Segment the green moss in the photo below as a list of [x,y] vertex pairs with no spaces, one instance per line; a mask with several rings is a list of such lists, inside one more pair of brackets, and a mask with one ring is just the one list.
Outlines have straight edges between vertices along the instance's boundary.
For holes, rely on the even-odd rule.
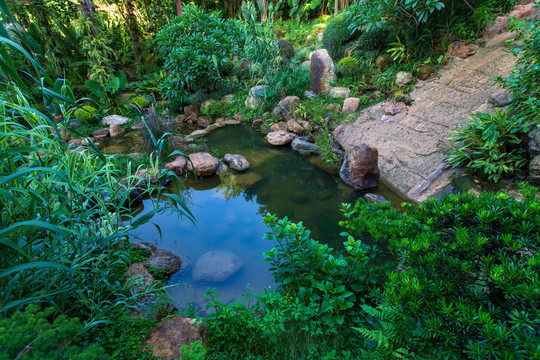
[[145,98],[141,96],[137,96],[131,100],[131,104],[137,107],[142,109],[147,107],[149,104],[148,100]]
[[338,69],[338,74],[342,76],[343,77],[353,77],[359,74],[359,62],[357,59],[350,57],[345,57],[338,62],[337,71]]
[[99,122],[99,118],[98,115],[99,114],[98,110],[91,106],[87,105],[80,108],[75,111],[75,117],[80,120],[84,121],[90,124],[94,124]]

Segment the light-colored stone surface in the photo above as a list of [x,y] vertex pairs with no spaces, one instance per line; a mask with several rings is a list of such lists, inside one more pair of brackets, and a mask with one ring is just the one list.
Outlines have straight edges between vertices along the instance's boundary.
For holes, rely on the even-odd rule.
[[314,92],[315,94],[326,93],[330,90],[331,82],[336,80],[336,77],[334,64],[326,49],[321,49],[312,53],[310,57],[310,69],[311,83],[310,90]]
[[214,174],[220,164],[219,160],[210,154],[205,152],[197,152],[189,155],[190,160],[187,165],[188,172],[192,172],[194,171],[197,176],[210,176]]
[[103,125],[107,125],[118,124],[122,125],[128,122],[130,119],[126,117],[124,117],[117,115],[110,115],[103,118],[101,122]]
[[351,95],[351,90],[347,88],[343,87],[332,87],[329,92],[328,96],[335,99],[340,98],[344,99],[350,97]]
[[342,113],[343,115],[347,115],[356,111],[357,110],[360,103],[360,99],[359,98],[349,97],[344,100],[343,108],[342,109]]
[[496,76],[508,74],[516,60],[505,48],[505,42],[511,35],[504,33],[489,41],[485,48],[479,48],[475,55],[465,59],[456,59],[444,68],[438,75],[418,84],[410,96],[415,100],[408,109],[393,116],[384,115],[384,110],[388,103],[384,102],[364,110],[353,124],[339,126],[335,132],[336,138],[346,151],[359,143],[365,143],[378,149],[381,176],[402,192],[417,201],[422,201],[436,194],[450,185],[450,175],[456,171],[447,167],[446,161],[452,143],[448,139],[459,126],[470,122],[468,116],[478,110],[486,112],[492,111],[492,105],[487,103],[488,96],[500,89],[491,83]]
[[179,315],[174,315],[176,316],[166,318],[159,323],[152,331],[144,343],[151,347],[154,356],[162,360],[172,360],[180,358],[180,350],[182,345],[188,345],[197,340],[201,340],[201,336],[198,328],[194,326],[196,320]]
[[267,140],[271,145],[278,146],[286,145],[292,142],[292,141],[297,135],[293,133],[279,130],[281,131],[274,131],[267,134],[266,138]]

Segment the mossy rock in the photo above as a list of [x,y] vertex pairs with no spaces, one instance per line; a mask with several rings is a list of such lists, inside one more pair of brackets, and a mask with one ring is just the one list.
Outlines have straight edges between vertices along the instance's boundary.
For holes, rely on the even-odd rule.
[[341,59],[338,63],[337,70],[339,75],[346,78],[354,77],[358,75],[359,73],[359,61],[356,59],[352,57],[346,57]]
[[98,117],[99,112],[97,109],[91,106],[87,105],[85,105],[75,111],[75,117],[80,120],[90,124],[95,124],[99,123],[99,115]]

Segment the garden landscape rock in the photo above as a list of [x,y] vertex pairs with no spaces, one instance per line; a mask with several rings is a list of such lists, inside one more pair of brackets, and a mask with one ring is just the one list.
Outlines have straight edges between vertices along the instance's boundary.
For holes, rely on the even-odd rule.
[[273,113],[276,115],[281,116],[281,118],[286,120],[290,118],[290,114],[293,113],[296,108],[299,103],[300,105],[300,98],[296,96],[287,96],[279,102],[275,109],[274,108]]
[[411,84],[413,80],[413,76],[412,73],[408,72],[401,71],[396,74],[396,80],[395,80],[398,87],[404,88]]
[[172,171],[178,175],[180,176],[184,175],[186,166],[187,166],[187,160],[182,156],[177,156],[173,161],[166,164],[165,163],[165,168]]
[[109,136],[109,128],[104,128],[97,130],[93,132],[92,133],[92,137],[95,139],[100,139]]
[[110,137],[116,137],[120,135],[125,133],[125,129],[119,124],[113,124],[109,126],[109,133]]
[[491,95],[488,99],[489,103],[496,107],[504,107],[510,105],[512,101],[512,98],[509,92],[505,91],[500,91]]
[[353,98],[350,97],[346,98],[343,105],[342,112],[343,115],[347,115],[353,113],[357,110],[360,103],[360,99],[358,98]]
[[298,120],[292,119],[287,122],[287,127],[288,131],[292,132],[298,135],[302,135],[306,132],[306,128],[308,124],[308,122],[303,120]]
[[246,97],[245,106],[248,107],[253,108],[257,108],[262,105],[264,97],[267,87],[266,85],[259,85],[254,87],[252,87],[249,91],[247,99]]
[[128,269],[125,276],[125,281],[130,285],[130,289],[136,294],[144,293],[155,281],[152,275],[148,271],[146,267],[143,263],[133,263]]
[[181,262],[180,257],[167,250],[155,250],[146,261],[146,263],[154,268],[159,271],[166,271],[169,276],[175,273],[180,270]]
[[307,138],[303,137],[297,137],[292,141],[291,146],[293,150],[298,152],[303,155],[315,154],[319,154],[319,150],[317,146],[313,143],[308,141]]
[[475,55],[463,60],[455,59],[437,74],[424,81],[417,83],[410,96],[414,101],[407,107],[407,111],[402,111],[385,121],[381,121],[389,102],[383,102],[361,111],[355,123],[340,125],[334,132],[335,138],[347,152],[360,142],[377,148],[379,153],[379,165],[382,177],[401,192],[419,202],[446,192],[451,188],[451,176],[460,170],[449,168],[445,162],[450,154],[451,143],[448,139],[460,126],[470,122],[469,116],[476,111],[493,112],[494,106],[487,102],[487,95],[500,91],[499,87],[493,84],[493,79],[499,75],[507,76],[515,62],[514,56],[507,51],[505,41],[514,35],[505,33],[487,41],[486,46],[478,49]]
[[344,99],[350,97],[351,93],[350,89],[343,87],[332,87],[329,91],[329,92],[328,96],[335,99]]
[[246,158],[244,156],[237,154],[231,155],[233,154],[227,154],[224,156],[224,160],[230,168],[236,171],[243,171],[247,170],[250,166],[250,164]]
[[163,319],[151,332],[145,342],[146,345],[151,347],[154,357],[164,360],[174,360],[180,358],[180,350],[183,345],[188,345],[198,340],[201,340],[201,335],[198,328],[194,326],[196,320],[179,315]]
[[321,49],[314,52],[311,56],[310,70],[311,82],[310,90],[316,94],[327,93],[331,87],[331,82],[336,80],[336,75],[333,61],[328,53],[326,49]]
[[198,108],[194,105],[189,105],[185,107],[184,108],[184,114],[187,121],[187,119],[196,120],[200,112]]
[[104,125],[110,125],[117,124],[122,125],[128,122],[130,119],[126,117],[124,117],[117,115],[110,115],[103,118],[101,122]]
[[389,201],[386,198],[380,195],[372,193],[367,193],[364,195],[364,199],[368,201],[376,204],[385,202]]
[[193,272],[193,281],[198,282],[202,281],[209,282],[222,282],[226,280],[241,269],[243,266],[242,260],[235,254],[229,251],[219,250],[211,251],[204,254],[197,260]]
[[529,165],[529,181],[532,183],[537,185],[540,184],[540,155],[536,155],[531,161]]
[[286,145],[292,142],[292,141],[297,135],[293,133],[280,130],[281,131],[274,131],[267,134],[266,138],[268,142],[272,145],[277,146],[281,146]]
[[366,189],[378,186],[380,176],[380,172],[378,166],[378,152],[376,148],[373,148],[365,144],[361,144],[351,148],[345,153],[345,157],[340,172],[340,178],[346,183],[358,189]]
[[219,165],[219,160],[210,154],[205,152],[197,152],[199,153],[190,154],[189,157],[191,161],[187,164],[188,171],[192,172],[194,171],[197,176],[210,176],[214,174],[217,169]]

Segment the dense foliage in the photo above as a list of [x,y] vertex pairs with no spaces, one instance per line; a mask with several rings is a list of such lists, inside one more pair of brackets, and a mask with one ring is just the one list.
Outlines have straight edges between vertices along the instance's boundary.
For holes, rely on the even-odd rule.
[[[267,215],[264,222],[273,230],[266,236],[280,245],[264,254],[270,262],[278,288],[246,303],[228,306],[212,298],[216,311],[204,320],[211,352],[215,358],[263,358],[388,359],[413,357],[417,359],[481,359],[496,358],[531,359],[537,357],[540,322],[538,307],[540,226],[536,220],[540,215],[540,203],[536,196],[537,189],[523,186],[521,201],[513,200],[504,193],[485,193],[477,197],[467,194],[445,196],[442,200],[430,200],[415,207],[410,205],[406,214],[391,208],[388,203],[374,204],[359,200],[355,206],[344,205],[345,220],[341,223],[348,231],[344,254],[340,255],[309,237],[309,232],[301,225]],[[385,258],[375,246],[368,246],[365,242],[376,242],[390,252]]]

